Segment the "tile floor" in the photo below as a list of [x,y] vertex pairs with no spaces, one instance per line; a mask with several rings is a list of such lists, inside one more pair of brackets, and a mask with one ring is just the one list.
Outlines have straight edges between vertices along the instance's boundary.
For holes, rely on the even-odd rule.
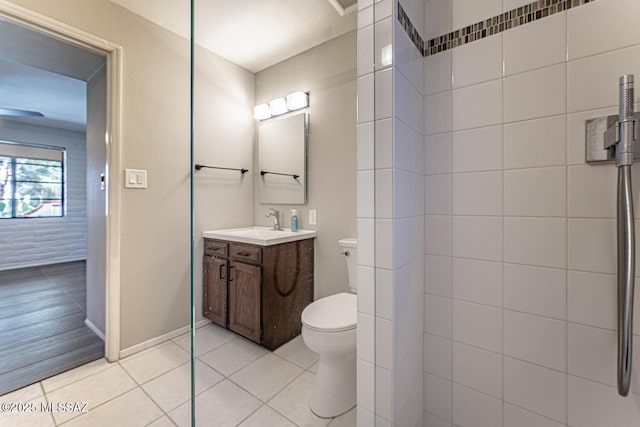
[[[41,403],[88,402],[88,412],[36,412],[32,413],[0,412],[0,426],[24,427],[75,426],[133,427],[144,426],[158,427],[173,426],[190,427],[190,385],[189,336],[185,335],[114,363],[102,359],[0,397],[0,402],[27,403]],[[314,380],[317,355],[306,348],[300,336],[275,351],[271,352],[220,327],[210,324],[197,330],[195,350],[196,358],[196,426],[284,427],[309,426],[351,427],[356,425],[356,409],[334,419],[323,419],[315,416],[307,406]]]

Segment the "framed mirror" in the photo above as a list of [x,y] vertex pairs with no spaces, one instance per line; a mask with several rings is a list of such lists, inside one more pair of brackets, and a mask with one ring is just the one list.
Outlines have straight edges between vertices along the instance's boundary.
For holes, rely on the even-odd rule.
[[260,123],[258,133],[258,146],[259,184],[260,204],[305,204],[307,199],[307,157],[308,127],[309,117],[308,113],[302,113],[279,118],[274,118]]

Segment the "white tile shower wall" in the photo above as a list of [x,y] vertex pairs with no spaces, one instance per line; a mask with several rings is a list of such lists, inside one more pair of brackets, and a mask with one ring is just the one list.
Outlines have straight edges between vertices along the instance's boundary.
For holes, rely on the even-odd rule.
[[[365,305],[363,301],[375,301],[375,292],[374,281],[368,284],[363,281],[364,277],[376,279],[375,260],[375,221],[374,217],[375,201],[375,162],[378,143],[374,137],[376,129],[374,118],[375,105],[374,90],[374,25],[373,0],[358,0],[357,67],[357,106],[357,161],[358,165],[357,184],[357,233],[359,241],[358,264],[359,279],[357,357],[357,385],[358,425],[363,426],[374,423],[376,418],[376,368],[374,364],[375,356],[375,314],[372,307]],[[361,275],[362,271],[372,271],[372,274]]]
[[[616,392],[616,333],[617,325],[615,195],[616,170],[613,165],[587,165],[584,160],[584,120],[616,113],[618,75],[640,72],[640,27],[630,22],[640,16],[640,3],[633,0],[598,0],[476,42],[425,58],[425,227],[424,418],[426,427],[474,427],[482,425],[511,427],[550,426],[592,427],[640,425],[640,373],[636,368],[630,397],[623,399]],[[522,0],[425,0],[425,34],[430,38],[531,2]],[[640,165],[633,166],[635,200],[640,199]],[[640,346],[640,322],[636,314],[636,346]]]
[[449,2],[452,4],[452,26],[454,30],[478,22],[483,19],[497,15],[502,11],[502,0],[454,0]]
[[[441,233],[436,220],[432,225],[425,223],[424,216],[428,185],[424,175],[425,163],[424,122],[424,63],[421,53],[416,49],[397,19],[398,3],[390,0],[372,1],[360,0],[358,16],[358,124],[359,128],[358,159],[359,168],[358,181],[358,231],[360,242],[376,246],[374,250],[364,250],[358,261],[361,269],[372,267],[375,271],[375,313],[366,313],[364,304],[359,308],[364,327],[358,336],[359,392],[374,384],[372,376],[375,372],[375,393],[358,393],[358,424],[363,427],[375,419],[377,425],[424,426],[423,368],[424,294],[425,249],[423,237],[427,228],[436,233]],[[424,34],[424,0],[404,0],[402,6],[420,34]],[[432,150],[448,149],[434,137]],[[448,253],[446,246],[433,250]],[[364,292],[373,292],[373,287],[368,287]],[[450,238],[444,233],[442,242]]]
[[[394,208],[393,249],[394,262],[393,291],[393,333],[394,337],[393,364],[393,412],[391,420],[395,426],[415,426],[424,424],[423,413],[424,392],[422,379],[424,339],[424,281],[425,261],[424,257],[425,211],[425,193],[424,162],[425,158],[424,133],[424,62],[421,55],[397,19],[397,2],[393,1],[393,22],[394,82],[393,91],[394,107],[393,166],[394,170],[393,203]],[[424,36],[424,0],[406,0],[400,2],[419,34]]]

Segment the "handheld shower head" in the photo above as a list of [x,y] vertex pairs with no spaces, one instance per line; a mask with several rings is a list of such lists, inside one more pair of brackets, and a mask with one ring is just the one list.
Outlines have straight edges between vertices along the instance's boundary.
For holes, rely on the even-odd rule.
[[634,74],[629,74],[620,77],[619,82],[619,121],[629,120],[634,118]]
[[616,148],[616,157],[618,167],[625,166],[629,166],[633,164],[635,147],[635,127],[634,104],[635,99],[634,94],[634,74],[620,76],[619,83],[619,116],[618,120],[619,134],[619,141]]

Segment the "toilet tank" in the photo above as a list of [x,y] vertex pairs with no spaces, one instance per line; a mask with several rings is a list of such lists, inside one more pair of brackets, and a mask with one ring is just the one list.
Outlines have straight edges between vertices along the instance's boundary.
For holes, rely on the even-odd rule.
[[344,256],[347,266],[349,286],[352,293],[357,293],[357,238],[345,238],[339,240],[339,244],[341,252]]

